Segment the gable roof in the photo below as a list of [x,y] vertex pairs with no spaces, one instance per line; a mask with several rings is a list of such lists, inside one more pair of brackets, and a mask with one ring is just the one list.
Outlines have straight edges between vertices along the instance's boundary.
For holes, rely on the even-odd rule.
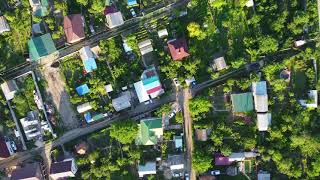
[[15,169],[12,173],[11,178],[11,180],[18,180],[31,178],[40,179],[42,180],[41,176],[39,170],[40,172],[40,167],[38,163],[32,163],[34,164],[29,164],[24,167],[19,169]]
[[114,108],[116,111],[120,111],[124,109],[129,108],[131,106],[130,99],[130,94],[127,90],[127,93],[125,93],[121,96],[114,99],[112,99],[112,104]]
[[143,177],[145,175],[152,174],[156,174],[156,162],[146,162],[144,165],[140,164],[139,163],[138,170],[139,177]]
[[168,36],[168,32],[166,28],[164,29],[162,29],[158,31],[158,34],[159,38],[164,38],[162,37]]
[[257,176],[258,180],[270,180],[271,178],[270,174],[265,172],[261,173],[258,173],[258,178]]
[[36,61],[40,59],[41,57],[46,56],[56,51],[56,48],[50,34],[48,33],[41,36],[32,38],[28,41],[29,51],[31,61]]
[[268,110],[268,96],[266,95],[255,95],[254,98],[255,109],[257,112],[261,112],[261,113],[269,111]]
[[154,98],[164,93],[164,91],[163,89],[157,73],[155,67],[152,67],[147,69],[142,73],[141,78],[143,85],[143,87],[147,94],[151,96],[151,98]]
[[138,46],[142,55],[146,54],[153,51],[152,43],[150,39],[148,39],[146,40],[139,43],[138,42]]
[[160,118],[153,118],[149,119],[145,119],[140,121],[138,136],[137,135],[136,144],[139,145],[155,145],[157,142],[159,136],[163,134],[162,121],[162,119]]
[[229,161],[229,157],[225,156],[220,153],[215,153],[215,165],[219,166],[222,165],[229,165],[232,163]]
[[169,41],[168,42],[168,47],[173,60],[182,60],[184,58],[189,56],[187,44],[185,39],[174,39]]
[[1,84],[1,88],[4,95],[6,99],[6,100],[10,100],[13,99],[15,94],[18,89],[18,87],[15,81],[15,80],[12,79],[12,80],[7,81]]
[[89,46],[86,46],[82,47],[79,51],[80,57],[82,60],[86,60],[90,58],[94,58],[94,56],[92,52],[90,47]]
[[266,81],[262,81],[258,82],[253,82],[252,85],[252,91],[254,95],[267,95],[267,90]]
[[117,11],[114,5],[110,6],[107,6],[104,10],[104,14],[105,16],[111,13],[113,13],[117,12]]
[[136,0],[128,0],[128,6],[133,6],[138,4]]
[[7,31],[10,31],[10,28],[8,23],[7,22],[7,21],[4,16],[0,16],[0,34]]
[[83,85],[77,87],[76,89],[77,93],[81,96],[90,92],[90,90],[87,84],[83,84]]
[[175,148],[177,148],[178,149],[183,147],[183,143],[182,136],[174,136],[173,138],[175,146]]
[[261,131],[267,131],[269,126],[271,123],[271,113],[258,113],[257,116],[257,122],[258,130]]
[[55,174],[67,172],[71,171],[72,165],[72,160],[67,160],[69,161],[64,161],[60,162],[52,163],[50,169],[50,174]]
[[94,58],[90,58],[86,60],[83,60],[83,64],[86,72],[88,73],[93,71],[93,70],[97,69],[97,65],[95,60]]
[[231,95],[231,98],[233,107],[233,111],[236,112],[245,112],[252,111],[253,109],[253,103],[252,94],[253,93],[249,92],[248,93],[234,94]]
[[84,38],[85,37],[84,28],[84,23],[83,18],[81,14],[73,14],[64,17],[64,30],[67,38],[67,42],[70,43],[72,43],[80,40]]
[[222,57],[219,57],[213,60],[214,61],[214,65],[215,69],[219,71],[224,69],[227,68],[227,67],[224,57],[220,56]]
[[121,25],[125,23],[124,22],[121,12],[115,12],[113,13],[108,13],[106,16],[106,21],[107,25],[109,28],[113,28]]

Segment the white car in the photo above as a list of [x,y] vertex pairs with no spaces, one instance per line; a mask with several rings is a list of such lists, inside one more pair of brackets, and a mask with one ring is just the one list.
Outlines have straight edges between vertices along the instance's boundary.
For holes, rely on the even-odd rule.
[[211,173],[209,174],[214,175],[220,175],[221,174],[220,170],[214,170],[209,172]]
[[15,141],[10,141],[10,144],[13,150],[16,151],[17,151],[17,148],[14,142]]
[[180,83],[178,79],[176,78],[174,78],[173,81],[175,86],[178,87],[180,86]]
[[134,17],[136,17],[136,13],[135,13],[134,9],[130,9],[131,15]]
[[169,119],[173,118],[175,116],[175,112],[173,112],[168,115]]

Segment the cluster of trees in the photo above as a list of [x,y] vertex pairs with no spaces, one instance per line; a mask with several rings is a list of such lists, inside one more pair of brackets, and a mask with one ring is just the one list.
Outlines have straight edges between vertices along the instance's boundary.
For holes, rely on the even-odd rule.
[[98,178],[109,179],[118,178],[119,176],[130,179],[134,179],[134,176],[130,173],[131,167],[136,165],[141,156],[141,151],[132,143],[136,137],[138,129],[137,125],[134,121],[130,120],[124,120],[112,124],[109,130],[104,130],[98,133],[100,141],[102,139],[101,134],[109,134],[109,136],[103,138],[108,138],[110,142],[104,147],[99,146],[100,148],[83,157],[80,157],[77,161],[78,166],[81,170],[80,175],[82,179]]
[[14,126],[15,128],[15,123],[11,117],[9,109],[7,105],[6,100],[2,93],[0,93],[0,109],[1,109],[0,113],[0,117],[2,117],[2,120],[0,122],[1,125],[8,128],[9,129],[13,128]]

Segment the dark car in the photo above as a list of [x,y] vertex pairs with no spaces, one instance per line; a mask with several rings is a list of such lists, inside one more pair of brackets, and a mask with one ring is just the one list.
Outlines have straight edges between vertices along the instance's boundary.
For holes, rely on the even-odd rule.
[[256,71],[260,70],[261,66],[261,63],[259,62],[256,62],[252,63],[246,66],[247,70],[250,71]]

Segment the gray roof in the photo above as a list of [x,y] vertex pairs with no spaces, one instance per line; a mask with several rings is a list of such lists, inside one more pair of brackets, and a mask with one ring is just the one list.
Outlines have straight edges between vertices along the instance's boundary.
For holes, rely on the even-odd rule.
[[8,23],[7,22],[7,21],[4,16],[0,16],[0,34],[2,34],[4,32],[10,31],[10,28]]
[[227,67],[224,57],[220,57],[215,59],[214,60],[214,64],[213,64],[215,69],[218,71],[222,70],[226,68],[227,68]]
[[40,171],[40,167],[38,163],[32,163],[34,164],[29,164],[22,168],[14,170],[12,173],[11,180],[15,180],[28,179],[30,178],[42,180],[41,174]]
[[153,51],[152,43],[150,39],[148,39],[139,43],[138,44],[140,50],[142,55],[146,54]]

